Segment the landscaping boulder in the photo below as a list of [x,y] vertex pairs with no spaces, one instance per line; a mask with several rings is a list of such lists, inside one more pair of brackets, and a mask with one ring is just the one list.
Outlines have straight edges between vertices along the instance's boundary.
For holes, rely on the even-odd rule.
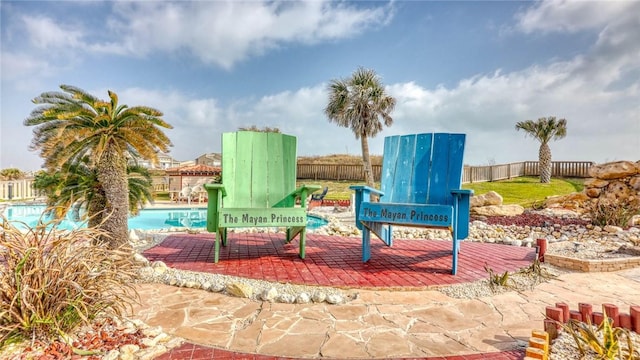
[[494,191],[490,191],[486,193],[481,195],[475,195],[471,197],[470,204],[471,207],[478,207],[494,205],[502,205],[503,199],[501,195]]
[[471,213],[473,214],[485,216],[515,216],[520,215],[524,212],[524,208],[519,205],[491,205],[487,206],[483,206],[479,207],[471,208]]
[[249,285],[242,283],[237,282],[234,282],[227,284],[226,289],[227,293],[233,296],[245,298],[251,298],[253,295],[253,290]]
[[604,164],[593,165],[589,170],[589,175],[593,177],[586,179],[584,183],[584,190],[579,193],[574,193],[567,195],[550,197],[546,199],[544,204],[546,208],[560,208],[573,210],[582,214],[589,213],[598,206],[609,204],[622,204],[625,206],[640,207],[640,161],[636,162],[626,161],[618,161]]
[[589,200],[588,194],[582,192],[580,193],[573,193],[565,195],[555,196],[551,196],[546,198],[544,204],[544,208],[557,208],[566,209],[578,212],[584,207],[584,202]]
[[589,175],[594,178],[606,180],[613,179],[617,179],[635,175],[640,173],[640,167],[638,163],[627,161],[616,161],[618,162],[613,162],[602,164],[592,166],[589,170]]

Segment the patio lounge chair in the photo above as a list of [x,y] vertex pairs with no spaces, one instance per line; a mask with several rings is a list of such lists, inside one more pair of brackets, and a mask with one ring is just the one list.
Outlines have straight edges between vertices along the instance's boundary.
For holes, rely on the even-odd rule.
[[318,194],[312,194],[311,196],[311,200],[320,201],[322,202],[328,191],[328,187],[325,187],[322,193]]

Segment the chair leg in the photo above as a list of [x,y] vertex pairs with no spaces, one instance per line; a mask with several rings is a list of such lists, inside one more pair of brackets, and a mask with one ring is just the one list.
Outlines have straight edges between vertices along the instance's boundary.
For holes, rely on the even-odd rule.
[[222,245],[226,247],[227,245],[227,228],[220,228],[219,231],[221,239]]
[[393,245],[392,228],[391,224],[386,226],[385,237],[385,243],[390,247]]
[[369,230],[365,225],[362,230],[362,258],[363,262],[367,262],[370,258],[371,254],[370,245],[370,232]]
[[453,260],[452,261],[452,275],[456,275],[457,271],[458,260],[458,256],[460,251],[460,242],[457,238],[457,233],[455,230],[455,223],[453,229],[452,234],[452,245],[453,243],[452,256]]
[[300,232],[299,236],[300,234],[299,247],[300,245],[299,255],[301,259],[305,259],[306,251],[306,229],[304,229]]
[[220,236],[218,232],[215,236],[214,251],[214,263],[218,263],[219,261],[220,240]]
[[452,267],[452,275],[456,275],[457,271],[458,260],[459,248],[458,250],[459,245],[458,241],[454,239],[453,242],[453,253],[452,258],[453,256]]

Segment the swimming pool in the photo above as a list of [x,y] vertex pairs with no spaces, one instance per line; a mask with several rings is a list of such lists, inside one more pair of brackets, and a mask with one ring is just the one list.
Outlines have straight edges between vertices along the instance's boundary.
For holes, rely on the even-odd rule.
[[[191,208],[171,209],[168,208],[164,209],[143,209],[138,216],[130,217],[128,223],[129,229],[151,230],[168,229],[174,227],[182,227],[192,229],[201,229],[206,228],[206,222],[207,212],[206,208]],[[3,214],[8,220],[22,222],[26,224],[30,227],[34,227],[40,219],[45,208],[45,205],[11,205],[6,208]],[[67,216],[60,224],[57,228],[68,230],[86,226],[86,223],[74,220],[72,213],[70,211]],[[316,229],[327,224],[326,220],[316,216],[308,215],[307,220],[307,228],[311,230]]]

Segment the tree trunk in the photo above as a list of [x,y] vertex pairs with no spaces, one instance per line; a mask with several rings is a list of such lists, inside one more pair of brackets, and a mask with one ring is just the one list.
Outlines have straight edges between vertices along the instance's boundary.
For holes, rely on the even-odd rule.
[[98,227],[101,223],[105,214],[106,203],[106,199],[103,188],[101,186],[99,189],[95,189],[94,193],[91,199],[87,205],[88,227],[93,228]]
[[367,136],[363,134],[361,137],[362,154],[364,174],[365,174],[365,181],[367,186],[374,187],[374,178],[370,159],[369,150],[368,140]]
[[119,149],[112,144],[109,144],[99,160],[97,165],[98,179],[104,190],[105,202],[104,212],[102,218],[103,221],[100,227],[108,233],[110,237],[109,239],[102,239],[107,241],[110,248],[116,248],[128,242],[128,186],[126,168],[126,159]]
[[551,153],[551,149],[547,143],[541,143],[539,150],[539,160],[540,182],[543,183],[550,183],[551,179],[551,160],[552,158]]

